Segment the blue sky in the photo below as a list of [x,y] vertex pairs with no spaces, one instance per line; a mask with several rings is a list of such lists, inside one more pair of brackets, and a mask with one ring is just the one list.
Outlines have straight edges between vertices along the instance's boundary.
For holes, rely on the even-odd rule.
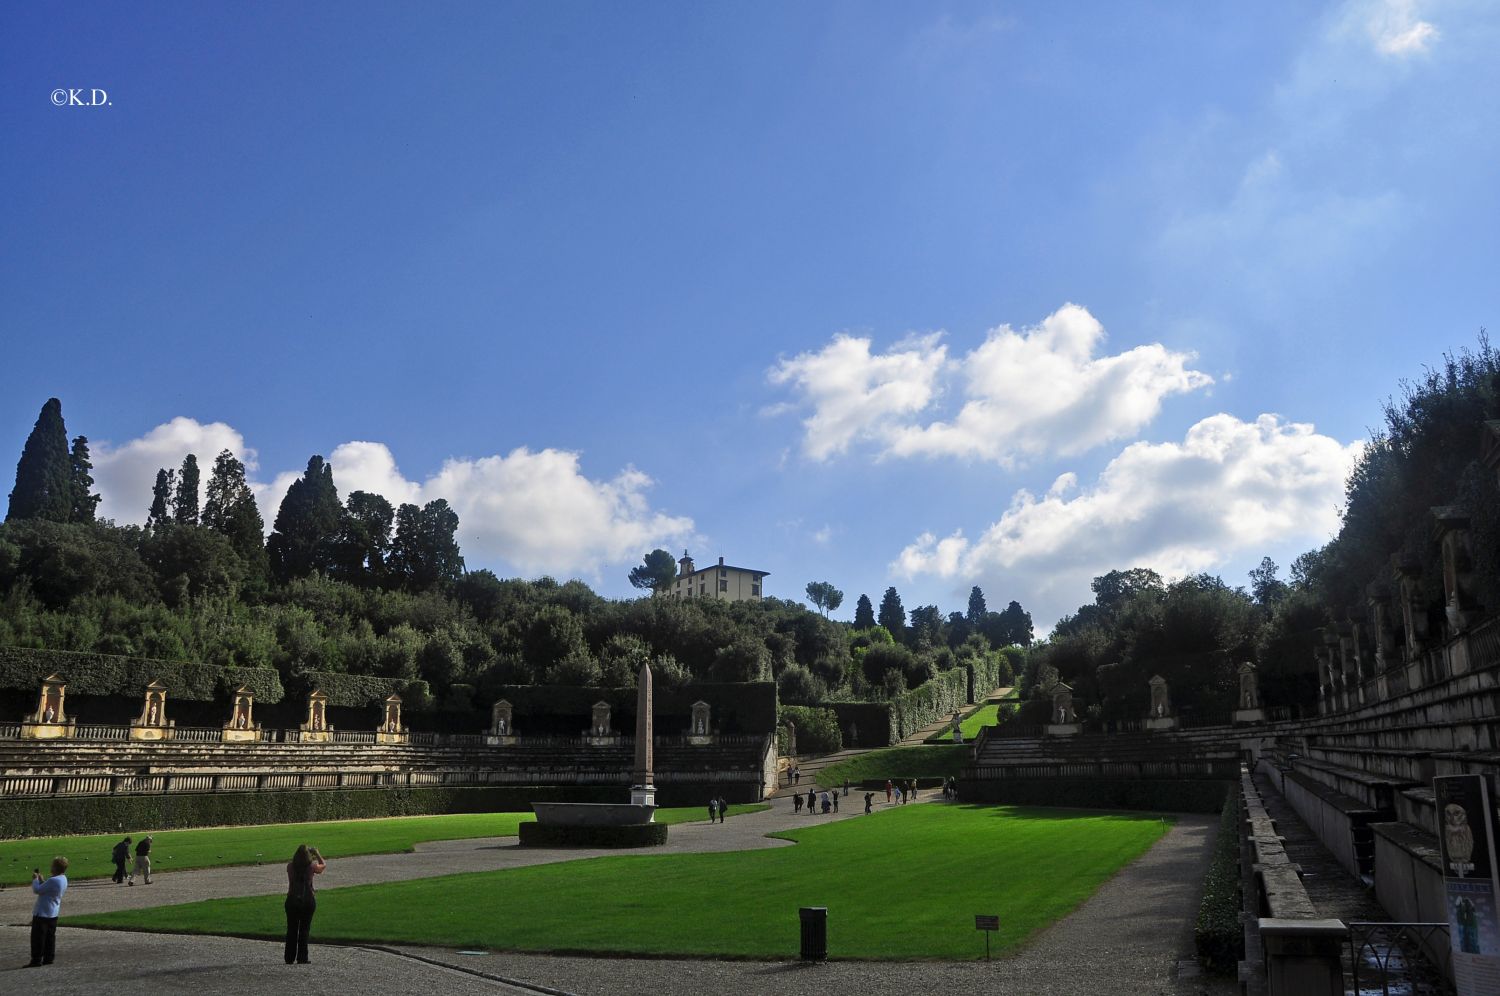
[[[611,596],[630,594],[625,573],[654,545],[770,571],[767,593],[800,598],[808,580],[831,580],[853,600],[895,584],[906,602],[959,610],[975,582],[996,606],[1017,598],[1045,625],[1088,598],[1088,578],[1114,567],[1217,571],[1236,584],[1267,553],[1284,565],[1335,529],[1345,470],[1397,384],[1497,323],[1500,12],[1481,2],[1365,0],[1322,5],[778,4],[23,4],[0,11],[0,328],[7,368],[0,400],[0,453],[17,454],[43,400],[60,396],[70,430],[94,441],[106,514],[141,521],[156,468],[231,447],[248,459],[270,520],[281,491],[314,452],[331,458],[339,488],[456,505],[467,564],[511,575],[580,576]],[[105,90],[108,106],[54,106],[56,89]]]

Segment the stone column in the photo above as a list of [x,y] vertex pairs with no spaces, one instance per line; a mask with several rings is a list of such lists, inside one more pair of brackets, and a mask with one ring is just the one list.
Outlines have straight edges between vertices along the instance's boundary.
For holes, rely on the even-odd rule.
[[[632,774],[631,805],[655,807],[655,791],[653,771],[653,714],[652,675],[648,664],[643,663],[638,679],[637,712],[634,768]],[[654,810],[650,817],[654,819]]]

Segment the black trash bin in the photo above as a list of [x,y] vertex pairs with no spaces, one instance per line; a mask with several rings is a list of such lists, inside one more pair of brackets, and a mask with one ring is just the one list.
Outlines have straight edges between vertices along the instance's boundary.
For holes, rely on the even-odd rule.
[[799,909],[801,932],[801,942],[800,959],[806,961],[819,961],[827,959],[827,907],[804,907]]

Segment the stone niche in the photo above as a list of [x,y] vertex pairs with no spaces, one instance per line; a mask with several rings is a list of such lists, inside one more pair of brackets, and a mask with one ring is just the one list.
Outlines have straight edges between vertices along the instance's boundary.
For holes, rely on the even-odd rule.
[[41,740],[69,738],[73,735],[75,721],[66,717],[65,710],[66,681],[55,673],[42,680],[37,709],[22,720],[20,738]]
[[376,742],[383,744],[403,744],[409,742],[409,735],[402,725],[401,712],[402,700],[399,695],[393,693],[384,700],[381,709],[381,719],[376,732]]
[[1150,695],[1150,706],[1149,713],[1145,721],[1145,729],[1155,731],[1175,730],[1179,724],[1171,703],[1168,683],[1165,678],[1158,674],[1149,679]]
[[1044,726],[1044,734],[1048,736],[1073,736],[1081,732],[1081,726],[1073,702],[1073,688],[1060,680],[1053,687],[1051,691],[1052,708],[1051,721]]
[[707,702],[700,700],[691,705],[691,723],[687,739],[690,744],[701,746],[711,745],[714,741],[711,723],[711,707]]
[[[1257,668],[1252,662],[1246,661],[1240,664],[1237,670],[1239,683],[1237,705],[1232,717],[1234,724],[1264,722],[1266,718],[1260,697]],[[1320,701],[1322,697],[1322,687],[1320,683]]]
[[608,702],[601,700],[592,705],[590,727],[584,734],[584,740],[586,744],[594,746],[613,746],[617,738],[612,726],[612,709]]
[[1450,634],[1465,633],[1483,618],[1484,610],[1475,593],[1473,570],[1474,561],[1469,518],[1457,507],[1445,506],[1431,509],[1434,520],[1432,539],[1440,545],[1443,576],[1444,608]]
[[513,722],[513,705],[507,700],[502,699],[492,705],[492,720],[490,728],[485,732],[485,744],[493,746],[507,746],[514,745],[516,741]]
[[254,693],[244,685],[233,691],[230,715],[222,730],[222,742],[257,742],[260,738],[260,726],[253,718]]
[[306,743],[328,743],[332,741],[333,726],[328,722],[328,696],[319,689],[314,689],[309,695],[308,699],[306,719],[300,726],[300,741]]
[[167,719],[166,712],[167,688],[160,680],[154,680],[145,689],[142,713],[130,724],[129,739],[140,741],[159,741],[171,739],[174,722]]

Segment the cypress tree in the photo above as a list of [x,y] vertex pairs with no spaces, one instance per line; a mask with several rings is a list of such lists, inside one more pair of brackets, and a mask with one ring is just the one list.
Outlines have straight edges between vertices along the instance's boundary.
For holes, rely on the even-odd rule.
[[177,524],[194,525],[199,524],[199,492],[200,474],[195,455],[190,453],[185,457],[177,479],[174,517]]
[[893,636],[900,640],[905,629],[906,623],[906,614],[897,590],[893,586],[887,588],[883,597],[877,617],[879,624],[891,632]]
[[975,584],[970,591],[966,620],[971,626],[978,626],[983,622],[988,612],[986,601],[981,588]]
[[51,397],[45,404],[25,444],[17,467],[15,489],[10,493],[7,520],[37,518],[63,523],[70,520],[73,508],[72,467],[60,401]]
[[207,487],[201,520],[202,524],[228,537],[237,554],[248,564],[261,564],[264,553],[264,523],[246,479],[244,465],[227,449],[221,452],[215,460]]
[[876,624],[873,606],[867,595],[861,594],[857,600],[853,625],[855,629],[864,629],[873,628]]
[[343,513],[330,468],[319,455],[310,459],[303,476],[292,483],[278,511],[273,532],[266,544],[273,575],[282,583],[317,570],[326,573],[335,560]]
[[161,467],[158,472],[153,488],[153,499],[149,509],[146,524],[147,529],[160,529],[167,526],[173,522],[172,510],[173,506],[176,474],[172,471]]
[[74,439],[70,459],[71,510],[70,521],[91,523],[95,521],[97,506],[101,500],[101,495],[93,493],[94,481],[91,475],[92,466],[87,437],[80,435]]

